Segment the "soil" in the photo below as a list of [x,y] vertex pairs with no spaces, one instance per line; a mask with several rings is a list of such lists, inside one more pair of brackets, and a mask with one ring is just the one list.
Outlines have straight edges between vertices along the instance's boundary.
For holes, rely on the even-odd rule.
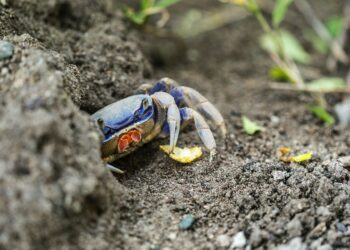
[[[325,126],[306,110],[306,104],[312,100],[308,95],[268,89],[267,72],[271,62],[256,44],[260,33],[257,23],[250,17],[198,36],[185,42],[144,33],[128,23],[116,9],[114,1],[81,0],[77,1],[55,0],[51,1],[17,0],[0,9],[0,39],[13,43],[15,50],[11,58],[0,61],[0,195],[0,249],[230,249],[332,249],[350,249],[350,174],[338,160],[340,156],[350,155],[350,134],[338,126]],[[99,151],[101,136],[89,119],[89,114],[109,103],[130,95],[140,83],[153,82],[163,77],[171,77],[181,84],[195,88],[215,104],[224,115],[229,132],[225,140],[217,136],[218,154],[211,163],[207,153],[200,160],[188,165],[182,165],[173,161],[158,148],[168,140],[156,140],[115,164],[127,172],[123,175],[115,176],[104,168]],[[189,8],[217,8],[222,4],[209,1],[184,1],[171,9],[172,16],[170,25],[175,25]],[[303,164],[283,163],[278,158],[278,147],[291,147],[295,153],[314,151],[312,161]],[[250,137],[243,132],[241,120],[243,114],[267,128],[264,132]],[[316,10],[325,17],[341,12],[342,1],[323,1]],[[196,133],[192,128],[181,133],[179,146],[201,145]],[[179,224],[187,213],[194,217],[194,223],[186,230],[179,229]],[[296,32],[302,23],[300,16],[297,22],[287,24]],[[329,101],[334,102],[342,96],[329,96]],[[324,59],[314,56],[318,62]]]

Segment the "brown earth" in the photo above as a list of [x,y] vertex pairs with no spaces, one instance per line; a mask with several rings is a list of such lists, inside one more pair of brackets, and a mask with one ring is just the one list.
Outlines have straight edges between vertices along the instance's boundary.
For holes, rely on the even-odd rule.
[[[350,189],[349,172],[336,160],[341,156],[350,155],[350,134],[336,126],[327,128],[304,108],[311,99],[308,95],[269,90],[266,75],[270,62],[257,45],[259,30],[254,19],[249,18],[198,36],[185,42],[162,38],[139,32],[122,19],[114,7],[113,1],[68,1],[64,0],[42,1],[17,0],[0,9],[0,38],[16,45],[13,58],[0,61],[0,194],[0,249],[228,249],[238,232],[243,232],[246,240],[245,249],[350,249]],[[98,132],[88,119],[88,114],[109,103],[131,94],[138,84],[168,76],[185,85],[195,88],[209,98],[223,113],[230,133],[224,141],[218,137],[218,156],[210,163],[206,155],[195,163],[184,166],[173,161],[159,150],[160,140],[152,142],[116,164],[127,172],[123,175],[115,177],[105,169],[100,158]],[[285,164],[278,160],[277,149],[282,146],[292,147],[295,152],[314,151],[313,160],[306,164]],[[206,1],[187,1],[171,9],[173,25],[190,8],[215,8],[221,5]],[[246,115],[265,127],[266,131],[254,136],[248,136],[242,131],[241,114]],[[339,13],[342,2],[322,1],[317,10],[324,16]],[[180,145],[200,144],[195,131],[187,130],[181,134]],[[189,230],[179,230],[179,223],[185,214],[193,214],[195,221]],[[288,23],[296,32],[302,23],[299,19],[296,24]],[[341,97],[328,96],[331,102]]]

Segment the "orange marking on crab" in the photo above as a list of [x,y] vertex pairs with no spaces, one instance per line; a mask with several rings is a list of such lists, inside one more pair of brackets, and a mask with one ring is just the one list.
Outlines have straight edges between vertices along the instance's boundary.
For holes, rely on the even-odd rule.
[[129,141],[126,139],[121,138],[118,142],[118,152],[124,152],[129,146]]
[[142,137],[141,138],[141,134],[140,132],[136,130],[131,130],[129,134],[132,140],[132,141],[137,143],[141,141]]
[[121,136],[118,142],[118,152],[122,152],[126,151],[129,146],[132,142],[139,143],[141,140],[142,139],[141,134],[138,130],[132,130],[126,133]]

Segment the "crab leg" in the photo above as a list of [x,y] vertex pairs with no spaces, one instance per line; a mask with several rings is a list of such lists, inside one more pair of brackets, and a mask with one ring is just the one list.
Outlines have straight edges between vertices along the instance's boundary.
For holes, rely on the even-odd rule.
[[121,170],[109,164],[106,164],[106,168],[112,171],[113,172],[117,173],[118,174],[124,174],[124,171]]
[[225,137],[227,132],[223,117],[216,107],[197,91],[189,87],[185,87],[181,86],[175,81],[169,78],[163,78],[153,86],[149,84],[143,84],[139,89],[149,94],[152,94],[160,92],[164,92],[168,93],[174,97],[175,103],[179,106],[182,104],[196,110],[211,122],[211,123],[220,128],[222,136]]
[[210,159],[212,159],[212,157],[215,153],[216,149],[216,143],[213,135],[208,125],[202,115],[200,114],[195,110],[190,108],[185,107],[180,109],[180,111],[182,122],[182,127],[185,127],[189,122],[194,121],[197,132],[201,140],[205,146],[210,152]]
[[216,126],[220,128],[222,136],[225,137],[227,132],[223,117],[216,107],[197,91],[191,88],[187,87],[176,87],[171,90],[170,93],[175,99],[179,103],[183,102],[185,106],[187,106],[197,111],[205,117],[212,123]]
[[146,93],[150,95],[151,95],[157,92],[163,92],[170,93],[171,89],[172,89],[179,86],[177,82],[169,78],[163,78],[160,80],[155,84],[151,84],[145,83],[147,84],[142,84],[137,90],[137,92]]
[[163,92],[157,92],[152,95],[152,98],[157,102],[160,104],[162,109],[167,109],[167,123],[169,126],[170,146],[170,150],[173,151],[173,150],[176,145],[178,138],[180,130],[180,122],[181,118],[180,116],[180,112],[176,104],[174,99],[170,94]]

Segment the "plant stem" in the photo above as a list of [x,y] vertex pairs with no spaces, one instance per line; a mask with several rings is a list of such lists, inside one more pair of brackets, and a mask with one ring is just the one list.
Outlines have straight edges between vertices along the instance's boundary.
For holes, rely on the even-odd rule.
[[295,83],[298,88],[300,88],[304,87],[304,81],[296,64],[292,61],[287,60],[286,56],[285,55],[283,46],[283,42],[280,36],[274,34],[274,31],[268,22],[263,15],[258,5],[257,5],[255,0],[251,0],[251,2],[250,2],[252,6],[251,11],[255,16],[259,23],[265,33],[271,35],[272,38],[274,38],[276,43],[279,48],[281,55],[277,53],[273,54],[272,52],[270,55],[272,59],[280,68],[284,70],[293,81],[293,83]]
[[310,25],[322,40],[327,44],[331,51],[334,57],[341,62],[345,64],[349,63],[349,59],[345,52],[339,43],[339,42],[332,38],[332,37],[328,30],[317,16],[312,8],[309,3],[305,0],[295,0],[295,5],[304,16],[307,21],[308,21]]
[[264,17],[259,7],[257,7],[257,9],[253,12],[261,26],[265,33],[270,33],[272,32],[272,28],[271,27]]
[[269,88],[275,90],[296,91],[318,94],[338,93],[345,94],[350,94],[350,88],[348,87],[341,88],[332,90],[316,90],[305,87],[301,88],[295,88],[289,85],[283,84],[285,83],[274,82],[270,84]]

